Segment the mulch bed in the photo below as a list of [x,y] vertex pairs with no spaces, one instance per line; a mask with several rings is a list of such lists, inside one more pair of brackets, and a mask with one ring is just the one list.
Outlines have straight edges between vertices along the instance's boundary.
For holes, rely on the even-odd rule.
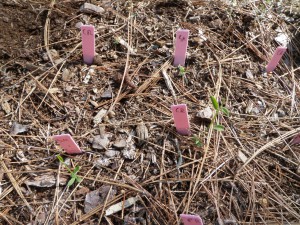
[[[1,89],[0,104],[0,224],[179,224],[181,213],[200,215],[205,224],[295,224],[300,221],[300,163],[299,140],[294,138],[300,133],[299,99],[300,91],[300,47],[299,18],[290,12],[283,11],[278,4],[267,1],[260,1],[235,4],[231,1],[191,1],[179,0],[139,1],[88,1],[104,9],[103,13],[93,14],[79,10],[85,2],[80,0],[46,1],[7,0],[0,4],[0,85]],[[97,59],[93,65],[84,65],[82,58],[80,24],[91,24],[95,26]],[[184,73],[172,65],[175,34],[179,28],[190,29],[188,52]],[[170,107],[174,104],[186,104],[188,108],[192,135],[182,136],[176,132]],[[85,153],[78,155],[68,155],[50,137],[59,134],[70,134]],[[286,41],[288,49],[276,69],[271,73],[266,73],[265,68],[275,49]],[[230,112],[229,116],[220,113],[211,121],[216,112],[209,96],[215,96],[221,106],[226,107]],[[69,186],[70,173],[77,165],[79,169],[77,174],[80,179]],[[223,124],[224,131],[213,130],[213,123]],[[64,164],[58,160],[57,155],[62,155]],[[170,80],[171,86],[165,83]]]

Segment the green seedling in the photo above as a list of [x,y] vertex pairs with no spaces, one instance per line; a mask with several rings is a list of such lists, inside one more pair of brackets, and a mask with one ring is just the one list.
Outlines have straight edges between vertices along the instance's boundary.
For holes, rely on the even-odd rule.
[[220,112],[222,112],[224,115],[229,116],[229,111],[226,107],[220,106],[218,102],[214,96],[210,96],[210,98],[214,108],[216,111],[215,115],[214,115],[212,120],[211,121],[210,127],[211,126],[213,126],[214,129],[218,131],[224,131],[224,126],[219,124],[214,124],[215,121]]
[[119,37],[115,37],[113,40],[113,44],[115,45],[119,45],[120,44],[120,40]]
[[184,76],[186,72],[184,67],[180,65],[178,67],[179,71],[179,75],[182,76]]
[[196,146],[200,148],[201,146],[202,148],[202,143],[199,137],[195,135],[194,135],[192,139]]
[[68,187],[72,186],[75,181],[79,183],[81,180],[81,179],[77,174],[80,168],[79,166],[76,166],[73,171],[69,168],[69,166],[65,163],[63,158],[61,157],[63,156],[57,155],[58,160],[65,166],[65,168],[69,171],[70,175],[71,178],[67,184]]

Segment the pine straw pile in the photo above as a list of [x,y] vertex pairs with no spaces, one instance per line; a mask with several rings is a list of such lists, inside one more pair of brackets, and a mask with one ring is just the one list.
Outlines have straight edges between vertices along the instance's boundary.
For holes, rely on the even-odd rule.
[[[180,224],[179,213],[199,214],[206,224],[295,224],[300,221],[300,157],[299,146],[293,138],[300,132],[299,108],[300,82],[300,45],[296,19],[282,13],[278,5],[272,2],[240,3],[236,5],[218,1],[113,1],[91,2],[104,8],[105,12],[94,15],[79,10],[84,1],[53,1],[44,3],[20,1],[14,6],[5,5],[4,10],[12,6],[16,12],[27,10],[34,16],[27,17],[37,22],[37,28],[21,35],[28,40],[19,44],[18,51],[7,52],[7,58],[1,58],[1,117],[0,224]],[[82,61],[79,22],[96,25],[97,65],[87,66]],[[177,28],[190,29],[190,35],[187,60],[184,75],[172,65],[173,43]],[[179,103],[188,104],[192,136],[180,136],[174,128],[170,106]],[[214,96],[230,110],[230,116],[218,115],[217,122],[226,128],[221,132],[213,130],[209,119],[199,116],[200,110],[214,111],[209,96]],[[274,73],[266,74],[264,69],[274,50],[280,44],[274,40],[278,35],[289,36],[288,50]],[[70,133],[85,153],[74,156],[67,155],[52,140],[51,135]],[[80,182],[69,187],[65,184],[70,178],[70,173],[56,158],[59,153],[71,169],[79,166]],[[120,202],[118,211],[110,213],[109,207]],[[103,117],[95,117],[100,111]],[[196,144],[196,140],[202,142],[202,146]]]

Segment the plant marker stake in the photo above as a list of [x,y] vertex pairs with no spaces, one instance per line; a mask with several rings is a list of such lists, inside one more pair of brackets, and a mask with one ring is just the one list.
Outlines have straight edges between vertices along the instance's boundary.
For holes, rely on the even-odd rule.
[[179,134],[184,135],[189,135],[191,134],[190,130],[190,126],[188,117],[188,113],[186,104],[181,104],[177,105],[172,105],[171,108],[173,116],[176,129]]
[[266,72],[271,72],[275,69],[283,55],[287,49],[286,47],[277,47],[277,48],[274,53],[271,60],[270,61],[266,67]]
[[203,225],[202,219],[199,217],[201,216],[195,215],[181,214],[180,217],[182,221],[184,224],[185,225]]
[[52,137],[60,146],[62,148],[69,154],[81,154],[82,152],[82,151],[77,144],[73,139],[70,134],[64,134],[60,135],[56,135]]
[[186,54],[187,50],[189,33],[189,30],[181,29],[180,29],[176,32],[175,51],[174,56],[174,60],[173,65],[177,67],[178,66],[180,65],[183,66],[185,65]]
[[82,41],[82,45],[83,59],[86,64],[91,65],[93,62],[95,54],[95,29],[93,25],[82,25],[81,28]]

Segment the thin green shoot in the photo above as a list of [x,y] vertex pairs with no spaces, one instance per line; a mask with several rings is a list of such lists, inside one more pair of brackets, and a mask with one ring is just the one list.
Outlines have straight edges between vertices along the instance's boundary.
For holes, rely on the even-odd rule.
[[184,67],[180,65],[178,67],[179,71],[179,75],[182,76],[184,76],[186,72]]
[[69,181],[67,184],[68,188],[69,187],[73,185],[75,181],[79,183],[81,180],[81,179],[77,174],[80,169],[81,168],[77,165],[74,169],[73,172],[69,167],[69,166],[65,163],[63,158],[61,157],[63,156],[58,155],[56,156],[58,159],[64,166],[68,171],[70,174],[71,179]]
[[214,124],[216,119],[220,112],[222,112],[224,115],[229,116],[230,114],[229,110],[225,107],[219,105],[219,103],[214,96],[210,96],[211,101],[213,106],[216,111],[216,112],[213,117],[211,121],[210,127],[211,126],[213,126],[213,129],[219,131],[224,131],[225,129],[223,125],[218,124]]
[[195,144],[198,148],[202,147],[203,145],[199,137],[195,135],[194,135],[192,139]]

